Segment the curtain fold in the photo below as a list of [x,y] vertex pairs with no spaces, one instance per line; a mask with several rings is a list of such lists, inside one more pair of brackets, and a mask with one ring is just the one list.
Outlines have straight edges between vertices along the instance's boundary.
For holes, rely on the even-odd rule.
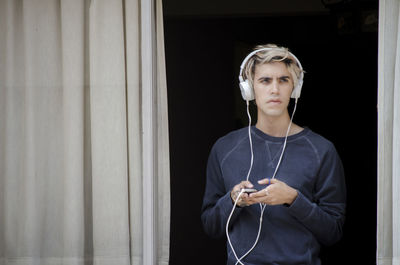
[[383,0],[379,2],[380,15],[379,13],[379,39],[378,84],[378,205],[377,228],[377,264],[384,265],[400,264],[400,166],[400,65],[400,3],[396,0]]
[[[169,168],[168,123],[161,0],[124,0],[120,1],[98,0],[20,0],[0,0],[0,233],[0,264],[38,264],[80,264],[151,264],[145,261],[152,260],[156,264],[168,264],[169,252]],[[152,122],[152,149],[143,144],[145,130],[143,126],[150,118]],[[152,62],[143,61],[143,52],[149,52],[141,43],[145,37],[150,37]],[[154,230],[154,244],[149,249],[142,234],[150,228]],[[146,93],[149,88],[143,85],[144,71],[151,71],[152,93]],[[155,217],[152,223],[145,223],[144,205],[149,205]],[[155,116],[147,117],[142,110],[144,101],[154,102],[151,108]],[[145,18],[157,25],[146,32],[141,29]],[[149,3],[155,8],[151,11],[143,10],[142,6]],[[146,164],[143,154],[150,153],[151,161]],[[152,66],[147,70],[142,66],[148,63]],[[152,190],[151,197],[142,190]]]
[[126,47],[130,47],[126,51],[126,76],[127,88],[126,86],[128,133],[128,147],[129,171],[130,179],[129,183],[130,197],[130,213],[131,250],[132,264],[143,264],[143,210],[142,197],[143,199],[142,162],[142,135],[141,123],[136,121],[141,121],[141,98],[140,81],[141,77],[140,52],[140,28],[137,26],[140,22],[140,9],[139,2],[133,0],[125,1],[125,10],[124,14],[126,29]]
[[157,70],[157,116],[157,120],[156,122],[158,126],[157,135],[158,142],[157,155],[157,192],[158,198],[156,198],[157,204],[157,209],[163,209],[158,212],[158,217],[156,221],[157,226],[157,242],[159,242],[157,249],[157,260],[160,265],[169,265],[169,244],[170,222],[165,221],[170,219],[170,180],[169,175],[170,169],[169,150],[168,107],[166,99],[168,98],[167,91],[167,83],[165,59],[163,25],[162,0],[156,0],[156,9],[155,16],[157,17],[156,22],[156,42],[157,60],[156,64]]

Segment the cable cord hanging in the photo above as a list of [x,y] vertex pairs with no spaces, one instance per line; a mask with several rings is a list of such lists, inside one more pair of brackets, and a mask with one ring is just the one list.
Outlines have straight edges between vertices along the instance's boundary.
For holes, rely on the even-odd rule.
[[[254,249],[258,242],[261,232],[263,215],[266,205],[260,204],[260,218],[259,227],[256,239],[254,243],[250,249],[243,255],[239,259],[236,252],[230,239],[229,232],[229,224],[235,209],[240,198],[244,191],[240,191],[235,201],[232,209],[227,221],[226,226],[226,234],[228,242],[237,261],[235,264],[236,265],[238,264],[245,265],[242,261],[243,257],[244,258]],[[295,105],[293,110],[288,128],[286,132],[285,139],[283,145],[281,154],[276,167],[275,168],[273,175],[271,179],[275,178],[283,157],[284,152],[286,148],[287,140],[291,127],[293,119],[297,106],[298,97],[295,100]],[[249,110],[249,102],[250,101],[246,100],[247,113],[249,120],[248,130],[249,140],[251,155],[250,166],[246,177],[246,181],[248,181],[253,165],[254,157],[252,140],[251,133],[251,116]]]
[[253,147],[251,133],[251,123],[252,121],[251,116],[249,110],[249,101],[247,100],[246,99],[247,113],[249,121],[248,129],[249,141],[250,146],[251,156],[250,166],[247,174],[246,181],[248,181],[253,165],[254,158]]
[[[239,264],[244,265],[241,261],[242,259],[250,253],[257,243],[261,231],[261,227],[262,221],[261,221],[264,209],[261,206],[261,212],[260,223],[257,237],[255,243],[254,243],[252,248],[244,255],[239,259],[234,248],[230,239],[229,232],[229,224],[235,209],[237,205],[238,201],[243,193],[243,191],[240,191],[235,201],[232,209],[227,221],[226,226],[226,234],[228,242],[237,261],[236,264],[241,263]],[[248,181],[252,168],[254,159],[253,147],[251,133],[251,121],[252,123],[251,116],[249,110],[249,101],[247,100],[246,99],[247,113],[249,121],[248,130],[249,140],[251,155],[250,166],[247,175],[246,180]]]

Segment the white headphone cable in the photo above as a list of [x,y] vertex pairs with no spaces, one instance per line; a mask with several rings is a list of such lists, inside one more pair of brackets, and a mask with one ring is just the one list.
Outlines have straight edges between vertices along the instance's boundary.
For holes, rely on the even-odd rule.
[[[226,226],[226,234],[228,241],[228,242],[237,261],[238,262],[242,265],[245,265],[240,261],[243,257],[239,259],[237,256],[236,251],[235,251],[230,239],[228,230],[230,221],[236,207],[238,201],[243,193],[243,191],[240,191],[235,201],[232,209],[227,221]],[[254,159],[254,155],[253,150],[251,132],[251,116],[249,110],[249,101],[247,100],[246,99],[247,113],[249,120],[248,130],[249,140],[251,155],[250,167],[249,168],[246,179],[248,181],[252,168]],[[261,230],[261,224],[260,222],[259,231],[260,232]],[[258,238],[259,234],[257,237]]]
[[248,181],[252,168],[254,159],[253,147],[251,133],[251,123],[252,121],[251,116],[249,110],[249,102],[250,101],[246,100],[247,109],[247,113],[249,120],[248,130],[249,140],[251,155],[251,160],[249,170],[247,174],[246,181]]
[[[277,171],[280,166],[285,149],[286,148],[287,140],[289,134],[293,119],[297,106],[297,97],[295,100],[295,104],[291,117],[290,121],[285,137],[285,139],[280,157],[277,165],[274,172],[272,179],[274,179],[276,175]],[[254,248],[258,242],[261,230],[262,220],[263,213],[266,207],[265,203],[263,206],[260,202],[261,213],[260,216],[260,223],[258,232],[256,240],[252,247],[239,259],[237,259],[236,265],[239,263],[242,264],[244,264],[240,261],[249,254]],[[253,152],[252,155],[253,157]]]
[[230,240],[228,228],[229,228],[229,223],[232,216],[236,207],[238,201],[240,197],[243,193],[241,190],[237,197],[234,203],[234,205],[228,218],[226,225],[226,233],[228,241],[229,244],[236,259],[241,265],[244,265],[240,260],[237,255],[236,252],[233,247],[231,240]]
[[[240,197],[243,193],[241,190],[236,199],[233,207],[226,224],[226,233],[228,242],[237,261],[235,264],[236,265],[239,263],[243,265],[245,264],[240,261],[249,254],[254,248],[258,242],[261,231],[262,223],[262,219],[263,213],[266,207],[266,205],[259,204],[261,209],[259,227],[256,239],[252,247],[239,259],[234,249],[230,239],[228,230],[230,221],[236,207],[238,201]],[[271,179],[274,179],[279,168],[281,163],[286,146],[288,137],[291,127],[293,119],[297,106],[298,97],[295,100],[295,105],[293,110],[288,128],[286,133],[282,151],[273,175]],[[254,157],[252,142],[251,131],[251,116],[249,110],[249,102],[250,101],[246,100],[247,110],[249,121],[248,129],[250,148],[251,154],[251,158],[250,167],[246,179],[248,181],[252,169]]]

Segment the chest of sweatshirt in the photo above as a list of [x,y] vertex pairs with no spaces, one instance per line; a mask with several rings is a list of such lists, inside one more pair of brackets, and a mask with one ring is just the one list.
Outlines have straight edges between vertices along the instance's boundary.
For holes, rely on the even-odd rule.
[[[249,180],[255,187],[258,190],[265,188],[265,185],[259,185],[256,181],[266,178],[272,177],[279,160],[282,151],[284,139],[275,140],[273,141],[260,137],[253,132],[252,135],[253,157],[253,163],[251,167],[251,152],[248,135],[244,135],[234,144],[226,145],[219,154],[220,164],[220,168],[226,191],[230,190],[237,184],[246,179],[250,169]],[[296,137],[289,138],[279,167],[276,174],[276,178],[284,182],[288,185],[300,191],[312,201],[313,192],[320,168],[322,154],[316,149],[306,130],[303,134]]]

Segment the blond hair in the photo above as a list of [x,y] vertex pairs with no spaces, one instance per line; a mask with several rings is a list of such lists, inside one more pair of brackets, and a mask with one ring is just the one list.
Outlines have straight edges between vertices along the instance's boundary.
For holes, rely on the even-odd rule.
[[[246,63],[243,70],[243,74],[244,80],[248,79],[252,88],[253,86],[253,81],[255,72],[255,68],[257,65],[270,63],[273,62],[283,62],[286,66],[288,70],[291,75],[293,81],[294,87],[296,87],[303,71],[300,66],[297,62],[296,58],[293,57],[294,55],[290,53],[289,49],[284,47],[280,47],[274,44],[268,44],[264,45],[257,45],[253,51],[260,50],[250,58]],[[266,49],[262,51],[261,49]]]

